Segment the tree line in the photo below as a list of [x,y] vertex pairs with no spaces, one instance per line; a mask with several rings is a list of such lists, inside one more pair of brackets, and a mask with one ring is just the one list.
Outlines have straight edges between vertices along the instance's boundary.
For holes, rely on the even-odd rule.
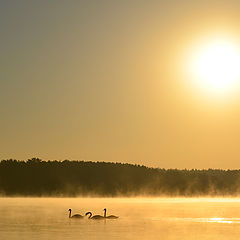
[[232,195],[238,195],[240,191],[240,170],[219,170],[215,169],[201,170],[194,169],[188,170],[153,168],[138,165],[106,162],[76,161],[43,161],[38,158],[33,158],[26,161],[21,161],[10,159],[0,161],[0,195],[7,196],[103,196],[107,197],[120,196],[135,196],[139,195],[162,196],[200,196],[209,195],[214,196],[219,195],[223,196]]

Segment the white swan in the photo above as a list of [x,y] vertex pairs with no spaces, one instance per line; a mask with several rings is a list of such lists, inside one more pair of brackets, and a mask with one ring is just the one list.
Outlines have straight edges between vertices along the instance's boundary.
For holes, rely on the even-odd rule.
[[85,217],[79,214],[74,214],[72,217],[71,214],[72,210],[71,209],[67,210],[69,211],[69,218],[81,218]]
[[93,217],[91,212],[88,212],[85,214],[86,216],[89,215],[88,218],[88,219],[99,220],[105,219],[104,216],[98,215],[94,215]]
[[104,218],[111,219],[116,219],[120,217],[113,215],[106,216],[106,208],[104,208]]

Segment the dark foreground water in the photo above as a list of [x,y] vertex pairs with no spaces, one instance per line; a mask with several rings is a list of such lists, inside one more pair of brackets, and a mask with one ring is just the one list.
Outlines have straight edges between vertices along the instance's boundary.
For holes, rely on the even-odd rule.
[[[96,198],[0,198],[0,240],[32,240],[49,239],[53,240],[62,239],[68,240],[83,239],[148,239],[146,240],[157,239],[205,240],[240,239],[240,199],[233,199],[203,198],[199,199],[193,198],[172,199],[166,198],[116,198],[112,199]],[[68,208],[72,208],[73,213],[80,213],[82,216],[86,211],[91,211],[95,214],[103,214],[103,209],[107,208],[107,214],[113,214],[121,217],[115,221],[109,219],[100,221],[85,219],[68,219]]]

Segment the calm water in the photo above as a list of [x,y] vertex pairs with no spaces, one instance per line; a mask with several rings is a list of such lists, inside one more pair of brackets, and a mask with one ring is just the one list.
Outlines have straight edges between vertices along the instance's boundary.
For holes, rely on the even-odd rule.
[[[240,199],[179,199],[157,198],[141,198],[135,199],[119,198],[111,199],[89,198],[4,198],[0,198],[0,239],[36,240],[43,239],[64,239],[66,240],[85,239],[168,239],[195,240],[199,239],[203,240],[210,239],[239,239],[240,235]],[[73,213],[83,214],[89,210],[96,214],[102,214],[105,207],[108,209],[107,215],[113,214],[121,217],[116,220],[106,220],[100,221],[84,219],[68,219],[68,209],[72,207]]]

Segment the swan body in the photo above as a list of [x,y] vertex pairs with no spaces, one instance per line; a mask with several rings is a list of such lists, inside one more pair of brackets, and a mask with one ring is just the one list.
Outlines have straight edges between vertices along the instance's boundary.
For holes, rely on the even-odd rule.
[[94,217],[93,215],[91,219],[95,219],[97,220],[100,219],[98,220],[104,219],[104,217],[100,215],[94,215]]
[[116,219],[120,217],[114,215],[106,216],[106,207],[104,210],[104,216],[98,215],[94,215],[93,217],[91,212],[88,212],[85,214],[86,216],[89,215],[88,218],[89,219],[97,220],[108,219]]
[[85,214],[86,216],[89,215],[88,219],[99,220],[105,219],[104,216],[98,215],[94,215],[93,217],[91,212],[88,212]]
[[116,219],[120,217],[113,215],[106,216],[106,207],[104,210],[104,218],[111,219]]
[[110,215],[105,218],[110,219],[116,219],[120,217],[114,215]]
[[83,216],[79,214],[77,214],[71,215],[72,210],[71,209],[67,210],[69,211],[69,218],[76,218],[80,219],[84,217],[85,216]]

